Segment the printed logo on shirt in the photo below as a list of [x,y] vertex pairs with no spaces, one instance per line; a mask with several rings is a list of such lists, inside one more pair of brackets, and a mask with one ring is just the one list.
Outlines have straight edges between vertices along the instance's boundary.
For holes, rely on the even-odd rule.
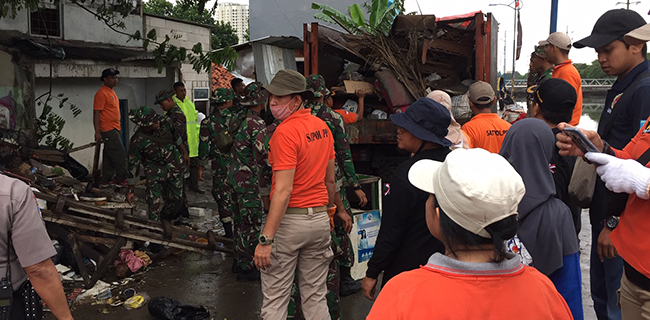
[[619,93],[621,94],[616,95],[613,100],[610,106],[607,110],[607,113],[610,114],[613,110],[616,104],[620,99],[623,94],[624,93]]
[[315,131],[310,133],[306,135],[307,141],[310,142],[326,138],[329,136],[329,132],[328,129],[324,129],[321,131]]
[[649,133],[650,133],[650,124],[648,124],[645,128],[643,132],[644,134]]
[[41,218],[42,219],[43,219],[42,214],[40,207],[38,203],[38,201],[35,195],[33,195],[36,206],[38,211]]
[[508,130],[486,130],[486,135],[489,136],[505,136]]

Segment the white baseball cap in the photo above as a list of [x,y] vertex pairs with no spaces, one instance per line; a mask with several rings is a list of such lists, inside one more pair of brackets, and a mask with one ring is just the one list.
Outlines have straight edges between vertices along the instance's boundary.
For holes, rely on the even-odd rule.
[[650,24],[646,24],[629,32],[624,36],[624,41],[628,44],[633,45],[638,44],[642,44],[650,40]]
[[570,38],[567,33],[561,32],[555,32],[551,34],[550,34],[548,38],[546,40],[540,41],[539,40],[538,45],[544,46],[548,44],[550,44],[557,47],[561,49],[567,50],[571,49],[572,43],[571,39]]
[[450,219],[465,229],[473,233],[486,238],[492,237],[484,228],[489,225],[512,215],[517,215],[518,206],[525,193],[525,187],[521,177],[505,158],[497,154],[489,152],[483,149],[475,149],[457,149],[448,154],[444,162],[425,159],[419,161],[412,165],[408,174],[409,181],[416,187],[422,190],[435,195],[440,207]]

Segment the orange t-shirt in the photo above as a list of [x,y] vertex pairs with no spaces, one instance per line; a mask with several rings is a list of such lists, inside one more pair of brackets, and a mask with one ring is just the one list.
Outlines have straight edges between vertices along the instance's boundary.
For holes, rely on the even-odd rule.
[[467,138],[470,146],[470,148],[482,148],[493,153],[498,153],[501,147],[506,134],[511,126],[511,124],[504,120],[494,113],[482,113],[476,115],[468,122],[462,126],[462,130]]
[[[650,220],[647,213],[650,212],[650,200],[645,200],[640,198],[634,193],[629,196],[617,227],[610,234],[610,238],[615,246],[617,251],[623,259],[637,271],[650,278],[650,241]],[[617,157],[625,159],[639,159],[650,147],[650,117],[633,139],[625,146],[623,150],[615,150]],[[650,163],[645,166],[650,167]]]
[[581,83],[581,77],[579,73],[570,59],[564,62],[555,66],[552,73],[552,78],[557,78],[562,79],[566,81],[573,86],[577,94],[577,98],[575,107],[573,111],[572,118],[570,122],[570,125],[574,126],[578,125],[582,114],[583,100],[582,88]]
[[428,264],[419,269],[404,272],[391,279],[382,289],[366,320],[455,319],[477,319],[492,320],[515,319],[546,320],[565,320],[574,319],[566,302],[549,279],[534,268],[521,265],[518,269],[499,272],[481,271],[465,272],[444,267],[432,268]]
[[[325,183],[326,172],[328,161],[335,158],[333,137],[327,125],[320,119],[311,115],[311,109],[306,109],[297,111],[279,124],[270,141],[269,160],[274,172],[278,171],[295,169],[293,187],[288,206],[292,208],[305,208],[323,206],[327,205],[329,201],[328,193]],[[276,182],[274,174],[271,189],[271,199],[273,196]]]
[[96,92],[94,99],[94,105],[93,109],[100,111],[100,132],[106,132],[114,129],[121,130],[120,120],[121,118],[118,98],[114,90],[104,85]]
[[346,124],[356,123],[358,116],[356,113],[352,113],[345,110],[339,109],[335,109],[334,111],[340,114],[343,118]]

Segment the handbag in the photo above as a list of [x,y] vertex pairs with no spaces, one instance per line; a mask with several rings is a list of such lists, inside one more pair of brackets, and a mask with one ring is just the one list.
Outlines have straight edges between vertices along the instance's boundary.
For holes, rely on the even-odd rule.
[[576,160],[568,188],[568,190],[571,201],[582,208],[587,208],[590,206],[594,192],[597,175],[594,165],[587,162],[579,156]]
[[[41,320],[43,317],[43,307],[41,299],[35,291],[29,280],[26,280],[17,290],[13,292],[13,296],[10,309],[10,319],[31,320]],[[7,245],[8,249],[7,270],[6,276],[10,284],[11,278],[10,255],[13,250],[12,235],[11,231],[9,231]]]

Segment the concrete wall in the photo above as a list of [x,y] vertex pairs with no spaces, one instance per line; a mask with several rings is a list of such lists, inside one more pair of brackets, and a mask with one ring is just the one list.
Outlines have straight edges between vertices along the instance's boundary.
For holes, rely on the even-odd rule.
[[[157,37],[161,42],[167,34],[171,39],[170,44],[177,46],[186,48],[189,50],[197,43],[201,43],[204,53],[210,50],[210,43],[211,33],[210,28],[200,26],[192,24],[188,24],[152,16],[145,15],[146,27],[146,33],[153,29],[156,30]],[[186,86],[188,98],[193,99],[192,94],[193,84],[197,81],[204,82],[208,82],[210,78],[209,74],[205,72],[198,73],[194,71],[191,64],[187,63],[183,63],[180,67],[180,75],[176,75],[175,80],[178,81],[182,80]],[[178,39],[174,38],[174,35],[180,36]]]
[[[69,40],[77,40],[91,42],[97,42],[132,47],[142,47],[142,41],[138,41],[132,40],[127,42],[128,36],[120,34],[108,28],[104,23],[99,21],[92,15],[80,7],[67,1],[63,1],[62,19],[63,23],[62,34],[62,39]],[[29,34],[29,12],[25,10],[20,10],[14,19],[7,17],[0,19],[0,30],[14,30]],[[142,18],[138,15],[132,14],[123,19],[125,26],[125,32],[132,33],[138,30],[142,31]]]
[[[278,0],[273,1],[265,0],[250,0],[250,38],[253,40],[268,36],[295,36],[302,39],[303,33],[303,23],[319,22],[325,24],[324,22],[314,19],[313,14],[319,12],[310,8],[312,1]],[[323,0],[318,2],[332,6],[342,12],[347,13],[347,7],[353,3],[348,0]],[[331,25],[330,26],[340,29],[339,27]]]
[[9,16],[0,19],[0,30],[15,30],[24,33],[28,33],[29,30],[28,27],[29,22],[28,21],[29,16],[26,10],[22,10],[17,13],[17,16],[13,19]]
[[[81,109],[82,113],[75,118],[66,104],[63,109],[54,108],[56,113],[62,116],[66,121],[62,134],[77,146],[89,143],[94,140],[94,129],[92,120],[93,114],[93,101],[96,91],[101,87],[102,83],[97,77],[61,77],[52,79],[52,95],[56,96],[61,93],[68,98],[68,102],[74,104]],[[154,105],[155,95],[162,89],[171,88],[174,80],[173,71],[169,68],[162,77],[152,78],[143,77],[137,78],[129,78],[120,73],[118,84],[115,89],[119,99],[127,99],[129,109],[137,108],[144,105],[150,106],[162,115],[160,108]],[[90,170],[92,169],[93,153],[93,148],[73,153],[74,158]],[[40,77],[36,79],[35,93],[37,97],[49,90],[49,79]],[[127,120],[127,127],[121,129],[129,132],[129,136],[133,135],[134,125]],[[43,107],[36,105],[36,113],[39,117]],[[58,100],[54,99],[53,106],[58,106]],[[118,66],[117,66],[118,70],[127,70]]]
[[[142,41],[131,40],[127,42],[128,36],[116,32],[107,27],[104,23],[99,21],[92,15],[76,5],[65,2],[63,14],[63,35],[65,40],[78,40],[92,42],[98,42],[130,47],[142,47]],[[142,31],[142,18],[138,15],[131,14],[122,20],[125,25],[124,31],[130,34],[138,30]]]

